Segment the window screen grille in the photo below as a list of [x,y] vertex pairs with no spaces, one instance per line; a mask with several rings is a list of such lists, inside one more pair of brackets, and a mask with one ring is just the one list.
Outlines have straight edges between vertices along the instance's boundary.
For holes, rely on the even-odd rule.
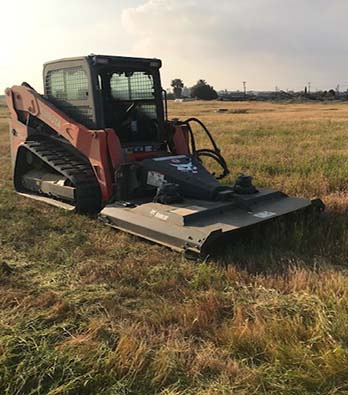
[[144,72],[138,72],[128,73],[122,72],[124,73],[114,73],[112,76],[110,81],[111,91],[113,98],[117,100],[154,100],[154,87],[153,80],[152,76]]
[[[75,120],[90,128],[94,128],[94,122],[93,109],[88,101],[88,90],[89,86],[88,81],[88,76],[82,67],[73,67],[64,69],[49,71],[46,78],[46,93],[49,99],[60,109]],[[81,101],[86,103],[80,103]]]
[[52,71],[49,71],[47,75],[46,88],[47,86],[47,95],[54,98],[58,100],[66,100],[70,101],[75,100],[88,100],[88,79],[86,74],[84,70],[80,67],[74,67],[76,68],[71,68]]
[[139,112],[140,112],[152,119],[157,119],[156,106],[157,105],[147,104],[142,104],[137,106]]

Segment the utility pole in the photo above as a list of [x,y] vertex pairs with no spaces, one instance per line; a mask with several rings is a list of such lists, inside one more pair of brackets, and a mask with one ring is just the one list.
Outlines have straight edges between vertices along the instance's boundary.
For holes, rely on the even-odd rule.
[[311,82],[308,82],[308,94],[312,93],[311,92]]
[[246,96],[246,91],[247,93],[246,88],[246,81],[243,81],[243,88],[245,98]]

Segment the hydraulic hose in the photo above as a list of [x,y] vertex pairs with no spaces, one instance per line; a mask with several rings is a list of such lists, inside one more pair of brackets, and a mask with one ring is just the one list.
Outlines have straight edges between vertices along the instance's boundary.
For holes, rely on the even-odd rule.
[[[227,166],[226,162],[212,135],[208,129],[203,123],[202,121],[196,118],[192,117],[182,122],[182,124],[187,126],[189,132],[191,149],[192,155],[198,158],[204,156],[209,157],[215,160],[219,165],[222,169],[222,173],[215,178],[217,179],[221,179],[225,177],[229,174],[229,170]],[[213,148],[213,149],[206,148],[202,149],[196,149],[196,145],[195,138],[191,125],[193,123],[198,123],[205,132],[209,139]]]

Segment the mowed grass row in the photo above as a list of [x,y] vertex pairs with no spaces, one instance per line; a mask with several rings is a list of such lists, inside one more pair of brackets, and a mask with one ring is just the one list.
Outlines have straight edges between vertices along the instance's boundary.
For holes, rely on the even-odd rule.
[[[228,248],[220,257],[197,263],[167,249],[108,228],[91,218],[75,215],[17,196],[12,189],[6,108],[0,108],[0,394],[160,394],[164,395],[269,394],[348,394],[348,339],[347,214],[348,200],[346,194],[348,183],[347,152],[348,106],[343,104],[202,103],[170,103],[171,117],[198,116],[210,127],[227,158],[231,170],[230,183],[240,171],[255,175],[255,184],[277,188],[299,196],[320,196],[327,204],[327,213],[306,223],[279,224],[272,234],[270,229],[242,245]],[[214,113],[220,107],[228,108],[228,113]]]

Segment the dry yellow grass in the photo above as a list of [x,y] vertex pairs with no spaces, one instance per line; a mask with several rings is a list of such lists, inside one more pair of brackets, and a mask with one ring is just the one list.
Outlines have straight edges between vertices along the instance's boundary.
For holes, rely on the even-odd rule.
[[[171,117],[199,116],[210,127],[228,160],[232,172],[229,182],[240,170],[254,175],[257,184],[275,187],[300,196],[320,196],[327,205],[327,212],[308,230],[298,223],[277,235],[267,234],[249,244],[228,250],[218,259],[201,262],[190,261],[164,248],[108,228],[90,218],[75,215],[17,196],[12,189],[5,107],[0,108],[0,394],[160,394],[164,395],[273,394],[348,394],[348,313],[347,240],[348,210],[347,188],[348,171],[347,156],[348,106],[344,104],[297,104],[193,102],[169,104]],[[215,113],[216,108],[227,108],[231,112]]]
[[[232,177],[240,171],[250,172],[254,176],[257,183],[278,188],[290,193],[301,194],[309,197],[315,195],[324,196],[331,193],[342,192],[346,193],[348,188],[345,179],[348,169],[348,164],[345,157],[348,153],[348,142],[344,137],[347,130],[348,120],[348,105],[343,103],[311,104],[278,104],[258,102],[235,103],[231,102],[219,102],[209,103],[194,102],[190,103],[173,103],[171,107],[171,115],[180,117],[199,116],[215,134],[232,171]],[[216,113],[217,108],[224,108],[229,110],[225,113]],[[237,113],[244,109],[247,113]]]

